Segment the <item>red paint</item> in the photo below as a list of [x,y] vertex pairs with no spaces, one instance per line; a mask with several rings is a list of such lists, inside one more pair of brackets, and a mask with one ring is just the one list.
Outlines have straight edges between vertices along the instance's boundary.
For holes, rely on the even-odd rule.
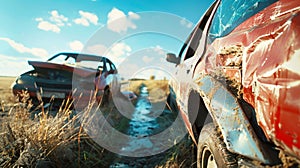
[[[80,76],[85,77],[96,74],[96,72],[97,71],[86,68],[73,67],[68,65],[52,63],[50,62],[49,62],[31,61],[28,61],[29,65],[32,65],[35,69],[38,68],[45,68],[49,69],[62,70],[67,71],[73,73],[73,72]],[[73,70],[76,69],[75,71]]]
[[[300,1],[281,0],[263,10],[241,24],[235,30],[225,37],[216,39],[211,45],[206,47],[211,49],[206,54],[205,61],[200,62],[194,73],[213,72],[220,69],[229,77],[238,81],[243,88],[243,98],[255,108],[258,122],[269,139],[287,152],[300,158],[300,67],[300,37]],[[242,61],[241,70],[236,69],[240,66],[225,66],[226,60],[234,56],[230,55],[227,57],[218,55],[214,52],[220,53],[220,49],[231,47],[236,46],[242,50]],[[299,66],[292,66],[296,61]],[[241,80],[239,75],[241,72]]]

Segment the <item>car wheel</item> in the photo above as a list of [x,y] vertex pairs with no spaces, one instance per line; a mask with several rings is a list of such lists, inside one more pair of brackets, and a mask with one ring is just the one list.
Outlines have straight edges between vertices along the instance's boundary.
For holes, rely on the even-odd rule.
[[237,167],[237,162],[235,158],[235,155],[229,152],[226,147],[224,142],[222,141],[220,136],[219,136],[217,131],[216,128],[213,123],[208,123],[203,127],[199,137],[198,143],[197,156],[197,167],[200,168],[206,168],[227,167]]

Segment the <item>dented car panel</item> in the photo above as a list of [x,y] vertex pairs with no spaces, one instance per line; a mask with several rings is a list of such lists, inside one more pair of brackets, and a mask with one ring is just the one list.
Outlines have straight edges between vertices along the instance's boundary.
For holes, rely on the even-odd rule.
[[[272,163],[276,160],[273,159],[272,153],[269,153],[269,151],[265,150],[266,147],[257,136],[254,131],[248,119],[235,96],[231,93],[220,83],[216,79],[207,76],[201,80],[203,84],[199,89],[200,94],[204,90],[210,94],[202,93],[205,100],[204,102],[211,102],[206,106],[211,110],[209,110],[213,116],[215,122],[221,127],[220,130],[221,131],[226,145],[228,150],[248,157],[259,161],[268,164]],[[212,88],[202,88],[202,86],[208,85]]]
[[[258,1],[229,1],[217,1],[218,9],[210,13],[212,20],[208,19],[207,26],[203,28],[203,36],[200,41],[193,56],[179,55],[181,62],[177,65],[178,69],[191,66],[192,74],[181,71],[185,75],[184,82],[170,82],[171,86],[176,94],[180,96],[177,101],[183,115],[190,134],[194,136],[191,132],[193,123],[188,110],[188,94],[195,89],[203,99],[208,110],[222,134],[228,150],[267,164],[277,164],[276,152],[265,146],[265,141],[271,142],[279,149],[285,153],[300,159],[300,95],[300,65],[300,1],[278,0],[268,1],[264,0]],[[246,101],[254,110],[254,119],[250,122],[245,110],[238,102],[239,100]],[[263,135],[259,134],[255,125],[259,124],[259,129],[263,130]],[[197,25],[195,29],[202,29]],[[200,43],[204,39],[207,43]],[[182,83],[189,83],[182,87]]]
[[[40,97],[47,102],[48,100],[53,98],[58,99],[62,99],[73,98],[77,95],[80,95],[80,92],[73,96],[73,91],[77,91],[84,92],[87,97],[90,97],[90,91],[96,89],[99,93],[103,92],[105,88],[109,86],[112,80],[111,76],[117,73],[117,71],[113,63],[109,60],[107,58],[93,55],[80,54],[76,53],[59,53],[44,62],[40,61],[28,61],[29,65],[31,65],[34,69],[19,76],[13,86],[13,94],[20,96],[21,92],[25,90],[29,93],[30,97],[35,101]],[[72,81],[75,76],[76,80]]]
[[[57,70],[69,72],[73,73],[74,71],[75,66],[73,65],[58,64],[49,62],[32,61],[28,61],[28,64],[34,67],[35,70],[40,71],[50,71]],[[95,74],[95,70],[91,69],[86,69],[78,67],[75,67],[78,69],[75,72],[77,73],[75,74],[83,77],[86,77]]]
[[[299,67],[300,57],[300,43],[299,39],[300,31],[300,3],[297,1],[278,1],[264,10],[243,23],[239,26],[229,35],[225,37],[216,39],[210,46],[221,50],[217,52],[216,58],[207,58],[207,60],[206,71],[216,70],[222,68],[224,75],[237,81],[243,88],[243,98],[255,108],[258,122],[265,132],[267,137],[279,145],[286,144],[283,147],[285,151],[297,156],[299,159],[300,139],[299,135],[300,119],[300,98],[298,94],[300,90],[300,71]],[[233,70],[241,68],[241,72],[242,80],[239,80],[240,72],[229,74],[223,66],[228,66],[228,61]],[[234,46],[236,47],[229,56],[224,57],[222,50]],[[234,54],[237,50],[243,55],[242,62],[240,62],[241,56]],[[241,63],[241,67],[235,66]]]

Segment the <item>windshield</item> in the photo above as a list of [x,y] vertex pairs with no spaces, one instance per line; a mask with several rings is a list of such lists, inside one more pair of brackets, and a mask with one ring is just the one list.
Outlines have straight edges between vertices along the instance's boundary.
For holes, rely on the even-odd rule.
[[228,34],[240,24],[249,18],[262,10],[273,3],[277,1],[278,0],[239,0],[241,1],[233,0],[223,0],[225,1],[221,1],[221,3],[219,6],[212,22],[210,31],[209,36],[211,41],[212,41],[217,38],[222,37]]
[[68,54],[58,54],[49,59],[48,62],[59,64],[63,64],[71,66],[81,67],[95,69],[103,70],[104,64],[102,57],[86,55]]
[[76,60],[75,59],[74,57],[71,57],[67,55],[62,54],[60,55],[54,56],[54,57],[48,60],[48,62],[60,64],[62,64],[75,65]]

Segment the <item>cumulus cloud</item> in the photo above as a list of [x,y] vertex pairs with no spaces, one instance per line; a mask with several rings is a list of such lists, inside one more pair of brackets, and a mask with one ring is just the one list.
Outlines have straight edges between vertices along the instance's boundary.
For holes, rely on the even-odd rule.
[[130,46],[123,42],[113,44],[111,47],[106,47],[106,46],[101,44],[97,44],[90,46],[87,47],[84,52],[108,57],[116,64],[118,64],[122,62],[125,58],[125,57],[129,55],[132,50]]
[[59,33],[61,31],[60,27],[62,27],[66,24],[70,26],[70,23],[68,23],[68,18],[63,15],[60,15],[57,10],[52,10],[54,11],[49,12],[50,16],[49,19],[45,20],[43,18],[39,18],[41,17],[35,19],[38,23],[38,28],[45,31],[51,31],[57,33]]
[[80,9],[79,13],[81,17],[79,18],[77,18],[73,20],[75,22],[73,23],[79,24],[85,26],[89,26],[90,24],[91,23],[95,25],[99,24],[98,23],[98,16],[95,14],[89,12],[85,12],[81,10]]
[[64,26],[65,24],[66,21],[67,23],[68,19],[68,18],[62,15],[59,15],[58,11],[54,10],[50,12],[51,15],[50,20],[55,23],[56,23],[57,26]]
[[[15,76],[19,75],[24,72],[28,71],[28,70],[32,68],[27,64],[27,62],[26,58],[17,58],[13,56],[5,55],[0,54],[0,60],[1,58],[0,65],[0,76]],[[8,65],[10,66],[7,66]]]
[[84,50],[87,50],[83,52],[85,52],[97,55],[104,56],[106,53],[108,49],[107,47],[101,44],[94,44],[96,45],[89,46]]
[[117,43],[112,46],[108,53],[109,56],[119,57],[121,56],[125,56],[129,55],[129,54],[132,50],[130,46],[122,42],[118,43]]
[[7,42],[10,46],[20,53],[29,53],[35,56],[43,58],[46,57],[48,57],[49,54],[48,53],[45,49],[39,48],[31,48],[27,47],[20,43],[18,43],[13,40],[8,38],[0,37],[0,40],[3,41]]
[[47,21],[45,21],[41,18],[37,18],[36,21],[40,22],[38,24],[38,28],[45,31],[52,31],[56,33],[58,33],[62,30],[55,24],[53,24]]
[[137,14],[133,12],[128,12],[128,16],[126,16],[124,12],[116,8],[113,8],[108,14],[107,19],[108,17],[107,24],[108,29],[112,30],[112,31],[120,33],[123,32],[125,32],[129,29],[127,28],[135,29],[137,28],[135,24],[131,21],[135,20],[140,19],[140,16]]
[[69,43],[69,47],[74,51],[81,51],[82,50],[84,46],[83,43],[77,40],[75,40]]

